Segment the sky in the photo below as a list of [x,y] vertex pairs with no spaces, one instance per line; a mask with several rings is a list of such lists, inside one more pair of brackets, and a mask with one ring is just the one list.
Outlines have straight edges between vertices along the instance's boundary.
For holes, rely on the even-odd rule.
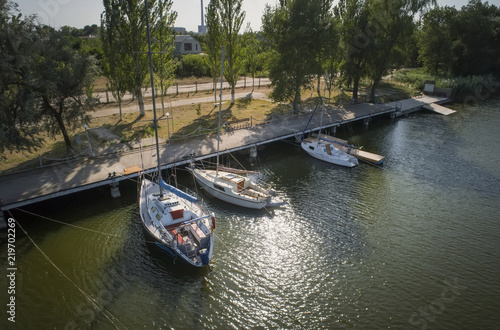
[[[100,25],[100,16],[103,10],[102,0],[11,0],[19,5],[19,9],[23,15],[28,15],[37,14],[40,22],[58,28],[65,25],[78,28],[82,28],[86,25],[90,25],[95,24]],[[178,11],[178,17],[175,24],[176,27],[183,27],[190,31],[197,32],[201,21],[201,0],[173,0],[173,10]],[[243,32],[249,22],[253,31],[260,30],[261,24],[261,20],[266,2],[273,6],[279,1],[277,0],[243,0],[243,9],[246,13],[246,18],[241,33]],[[455,6],[459,9],[463,6],[467,4],[468,0],[438,0],[438,4],[442,6]],[[203,5],[205,9],[208,4],[209,0],[203,0]],[[493,4],[498,0],[488,1]]]

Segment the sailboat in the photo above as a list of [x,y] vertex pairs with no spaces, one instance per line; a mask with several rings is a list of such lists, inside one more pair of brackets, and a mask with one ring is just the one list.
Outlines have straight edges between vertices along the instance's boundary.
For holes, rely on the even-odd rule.
[[324,107],[324,100],[326,92],[326,80],[325,85],[324,95],[322,101],[321,117],[320,122],[319,132],[317,138],[308,137],[308,138],[302,139],[301,144],[302,149],[308,154],[313,157],[323,161],[342,166],[351,167],[358,165],[358,161],[356,158],[349,154],[336,148],[332,142],[326,139],[323,139],[321,133],[323,117]]
[[156,246],[176,259],[180,259],[189,265],[196,267],[209,266],[213,251],[214,241],[215,218],[206,209],[202,204],[198,204],[196,198],[166,183],[161,176],[160,158],[156,114],[151,46],[147,0],[145,1],[149,59],[151,80],[155,134],[156,139],[157,171],[155,179],[147,179],[143,173],[140,187],[139,200],[140,217],[144,228],[154,240]]
[[206,192],[219,199],[232,204],[247,208],[258,209],[281,206],[286,202],[275,200],[275,192],[271,189],[257,183],[250,175],[258,175],[258,172],[242,170],[219,166],[220,127],[221,123],[222,91],[224,54],[224,46],[222,52],[221,86],[220,91],[219,114],[218,131],[217,154],[216,169],[196,168],[193,163],[187,168],[193,175],[198,184],[204,188]]

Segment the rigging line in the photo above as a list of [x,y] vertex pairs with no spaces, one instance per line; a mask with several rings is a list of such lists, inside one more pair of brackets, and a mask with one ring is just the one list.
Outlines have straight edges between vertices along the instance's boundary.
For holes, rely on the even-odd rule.
[[41,215],[30,212],[19,208],[15,208],[15,209],[34,216],[47,220],[55,222],[61,224],[88,231],[92,232],[109,236],[120,237],[120,235],[107,233],[98,231],[91,229],[86,228],[64,222],[46,217]]
[[123,328],[127,329],[127,327],[120,322],[118,318],[113,315],[110,311],[100,306],[96,299],[92,298],[92,296],[87,293],[82,289],[57,266],[43,251],[34,241],[28,234],[27,232],[21,225],[14,217],[9,209],[8,211],[11,217],[14,218],[16,223],[33,245],[56,270],[74,286],[75,286],[80,293],[88,300],[89,300],[96,309],[101,311],[106,318],[111,322],[116,329],[120,329],[111,318],[117,321]]
[[241,168],[245,169],[242,165],[232,154],[233,153],[228,153],[238,164]]

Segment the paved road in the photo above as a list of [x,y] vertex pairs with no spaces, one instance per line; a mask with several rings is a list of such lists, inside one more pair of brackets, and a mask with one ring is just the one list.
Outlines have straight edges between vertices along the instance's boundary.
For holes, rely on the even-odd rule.
[[[187,99],[182,99],[166,102],[165,107],[167,108],[193,104],[214,102],[214,98],[212,94],[211,96],[200,97]],[[250,89],[248,92],[243,92],[235,93],[235,99],[249,98],[258,99],[269,100],[265,92],[256,91],[252,92]],[[98,117],[109,116],[119,113],[118,106],[114,108],[101,108],[91,114],[93,118],[94,117]],[[134,105],[122,106],[122,114],[127,113],[138,113],[139,109],[137,104],[132,104]],[[161,102],[156,101],[156,108],[159,114],[162,110]],[[231,95],[229,94],[223,95],[223,101],[231,100]],[[152,110],[152,104],[145,105],[145,110]],[[217,100],[220,98],[217,96]]]
[[[192,93],[198,91],[205,91],[213,89],[213,83],[201,83],[196,85],[195,84],[189,85],[178,85],[178,93]],[[106,96],[106,92],[98,92],[97,95],[99,99],[102,103],[107,103],[109,97],[109,102],[117,101],[110,92]],[[236,88],[244,88],[244,86],[249,89],[252,88],[252,78],[246,78],[246,85],[244,80],[239,80],[236,85]],[[259,82],[259,78],[255,78],[255,88],[258,88],[258,86],[266,86],[272,84],[268,78],[260,78],[260,84]],[[167,95],[173,95],[177,94],[177,86],[171,86],[167,91]],[[151,89],[143,89],[143,97],[151,97]],[[126,93],[122,99],[124,101],[128,101],[132,100],[132,96],[130,93]],[[230,85],[226,82],[223,82],[223,89],[228,89]],[[220,88],[220,83],[218,83],[216,88]],[[159,92],[156,90],[157,94]]]

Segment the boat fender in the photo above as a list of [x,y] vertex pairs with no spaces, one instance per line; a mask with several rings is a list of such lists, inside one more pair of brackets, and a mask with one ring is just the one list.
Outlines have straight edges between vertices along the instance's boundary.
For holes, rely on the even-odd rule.
[[212,231],[215,230],[216,227],[215,222],[215,217],[213,213],[211,214],[212,226]]

